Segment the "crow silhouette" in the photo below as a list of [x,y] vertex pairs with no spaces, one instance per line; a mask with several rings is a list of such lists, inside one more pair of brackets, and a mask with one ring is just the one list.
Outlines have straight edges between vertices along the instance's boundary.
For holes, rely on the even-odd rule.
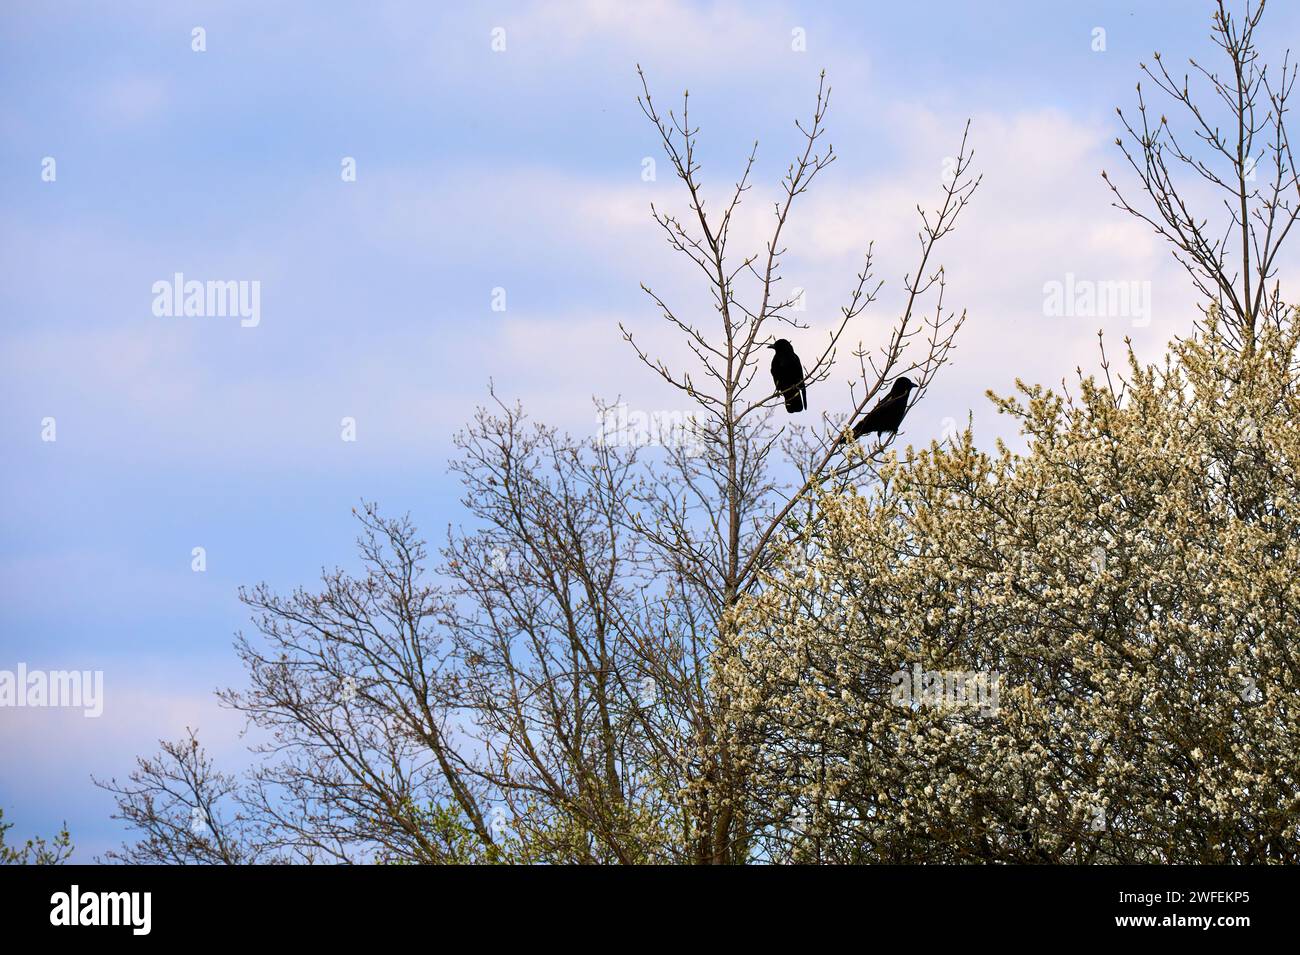
[[855,440],[869,433],[882,434],[897,431],[906,413],[911,390],[917,385],[906,377],[900,377],[895,382],[889,394],[876,405],[867,415],[854,425],[852,433]]
[[784,396],[785,406],[788,413],[799,413],[807,408],[806,387],[804,380],[804,373],[800,360],[789,341],[785,339],[780,339],[766,347],[775,351],[771,366],[771,371],[776,388]]

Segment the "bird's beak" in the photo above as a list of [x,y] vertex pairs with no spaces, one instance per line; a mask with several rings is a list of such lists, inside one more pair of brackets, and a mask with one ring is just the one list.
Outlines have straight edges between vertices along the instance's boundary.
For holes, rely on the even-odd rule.
[[773,344],[769,344],[765,346],[768,349],[774,349],[775,345]]

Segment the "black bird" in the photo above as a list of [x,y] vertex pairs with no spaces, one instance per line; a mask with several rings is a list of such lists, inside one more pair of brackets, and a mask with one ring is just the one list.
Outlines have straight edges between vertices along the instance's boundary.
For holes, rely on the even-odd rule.
[[806,387],[804,380],[804,373],[800,360],[789,341],[785,339],[780,339],[766,347],[775,351],[771,366],[771,371],[776,388],[784,396],[785,406],[788,413],[799,413],[807,408]]
[[889,394],[883,399],[863,418],[853,426],[853,438],[858,439],[869,433],[882,434],[897,431],[906,413],[911,390],[917,385],[906,377],[900,377],[895,382]]

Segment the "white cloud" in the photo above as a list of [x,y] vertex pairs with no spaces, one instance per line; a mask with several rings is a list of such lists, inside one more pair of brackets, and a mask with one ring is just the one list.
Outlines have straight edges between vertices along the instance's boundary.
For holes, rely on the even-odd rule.
[[[121,315],[88,332],[20,330],[8,342],[9,367],[52,393],[131,427],[158,446],[235,466],[252,459],[286,462],[337,443],[339,417],[356,415],[367,451],[434,457],[496,379],[502,395],[525,397],[538,416],[575,429],[590,425],[592,394],[666,407],[679,398],[638,363],[616,328],[622,318],[648,348],[682,368],[691,358],[637,287],[642,280],[705,328],[717,322],[695,267],[670,251],[648,212],[651,201],[688,219],[683,187],[660,156],[658,182],[642,182],[635,163],[618,179],[532,161],[504,166],[372,168],[340,198],[311,183],[284,203],[289,214],[239,236],[238,254],[222,253],[224,239],[203,242],[199,261],[231,263],[221,275],[241,276],[252,261],[268,285],[283,290],[291,314],[275,314],[273,292],[264,294],[265,321],[259,329],[217,328],[204,320],[136,321]],[[948,269],[950,306],[970,308],[956,366],[933,397],[954,419],[987,408],[984,387],[1006,390],[1014,376],[1050,383],[1094,363],[1096,327],[1105,324],[1116,338],[1131,333],[1152,356],[1193,317],[1186,281],[1145,227],[1112,208],[1098,173],[1109,158],[1109,130],[1056,110],[976,114],[970,134],[984,185],[939,256]],[[938,199],[943,161],[957,150],[963,118],[898,101],[883,119],[896,160],[889,168],[873,168],[864,144],[851,141],[797,206],[785,233],[787,287],[806,286],[813,342],[831,325],[870,241],[876,241],[877,273],[888,285],[853,337],[880,345],[901,304],[901,277],[915,266],[917,202],[928,208]],[[1147,329],[1043,316],[1043,284],[1069,274],[1092,279],[1152,279],[1156,320]],[[761,143],[760,163],[733,230],[732,251],[760,250],[770,229],[776,181],[798,139],[792,128],[785,139]],[[133,263],[168,261],[169,237],[102,240],[76,234],[76,261],[96,263],[106,285]],[[335,289],[340,235],[355,235],[365,250],[383,256],[383,270],[366,279],[375,294],[342,304]],[[625,35],[614,8],[569,21],[559,6],[544,7],[534,15],[579,39],[605,31]],[[443,292],[463,288],[470,273],[482,284],[483,307],[448,308]],[[709,207],[718,211],[738,170],[716,166],[707,174]],[[813,406],[832,410],[847,402],[846,368],[820,389]],[[360,340],[342,319],[354,307],[379,309],[389,320],[371,323]],[[511,310],[503,316],[487,310],[489,290],[498,283],[508,288]],[[399,270],[426,269],[431,281],[418,290],[392,278]],[[67,259],[47,263],[28,250],[24,269],[58,275]],[[195,249],[169,254],[193,260]],[[841,112],[858,105],[840,97]]]
[[[550,58],[578,55],[626,64],[639,60],[645,66],[672,73],[688,72],[694,76],[738,73],[737,64],[753,64],[749,73],[771,68],[774,57],[791,55],[792,30],[800,27],[814,35],[812,43],[824,50],[834,42],[831,32],[817,30],[818,17],[810,20],[806,10],[796,14],[778,5],[726,2],[701,4],[675,0],[653,0],[632,4],[608,0],[543,0],[519,15],[500,18],[517,50],[532,48]],[[860,50],[855,57],[857,80],[864,79],[868,63]]]

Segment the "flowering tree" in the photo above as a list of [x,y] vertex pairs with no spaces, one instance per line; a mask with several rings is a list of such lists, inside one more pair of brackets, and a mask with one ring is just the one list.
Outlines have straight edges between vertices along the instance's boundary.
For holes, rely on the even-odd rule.
[[[828,496],[815,543],[798,551],[743,613],[744,646],[728,675],[748,714],[736,732],[754,772],[754,812],[766,812],[764,843],[771,857],[824,861],[1215,862],[1300,861],[1300,693],[1296,636],[1300,631],[1300,516],[1299,321],[1262,328],[1252,355],[1227,347],[1213,311],[1202,334],[1178,344],[1166,365],[1144,368],[1131,356],[1124,386],[1084,377],[1074,397],[1027,385],[1022,400],[998,399],[999,409],[1018,418],[1031,445],[1027,455],[980,453],[967,433],[961,442],[892,459],[870,495]],[[951,691],[954,672],[997,682],[991,697]],[[913,692],[898,694],[901,670]]]
[[[969,429],[953,444],[889,457],[871,491],[823,494],[820,521],[785,543],[782,565],[736,616],[742,637],[724,678],[741,711],[731,745],[750,772],[749,808],[767,858],[796,861],[1242,863],[1300,861],[1300,583],[1300,477],[1300,313],[1285,304],[1275,277],[1279,250],[1300,208],[1300,192],[1283,118],[1295,68],[1270,77],[1257,64],[1253,38],[1263,4],[1237,25],[1221,3],[1213,25],[1232,67],[1221,77],[1194,64],[1234,121],[1222,131],[1161,65],[1155,81],[1190,111],[1194,134],[1180,140],[1166,119],[1125,126],[1139,146],[1133,164],[1151,209],[1118,202],[1168,239],[1205,298],[1204,317],[1159,366],[1144,366],[1129,349],[1126,375],[1113,376],[1103,348],[1099,375],[1080,377],[1076,395],[1020,384],[1020,398],[993,398],[999,410],[1018,419],[1029,450],[980,452]],[[1182,164],[1228,194],[1225,241],[1188,208],[1169,170]],[[1255,181],[1257,136],[1272,170]]]

